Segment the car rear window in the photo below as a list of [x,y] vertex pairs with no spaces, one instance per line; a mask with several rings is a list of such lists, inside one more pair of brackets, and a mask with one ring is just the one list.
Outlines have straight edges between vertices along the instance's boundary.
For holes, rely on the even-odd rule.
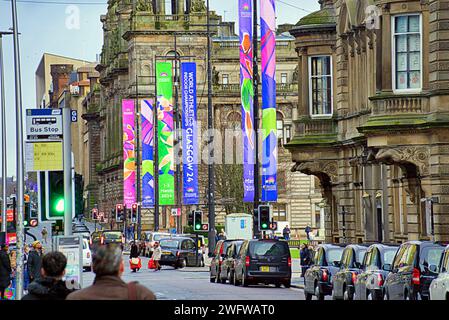
[[287,244],[283,242],[261,242],[257,241],[259,242],[251,242],[250,245],[250,252],[252,256],[284,256],[289,254],[289,250]]
[[83,249],[87,249],[88,245],[88,241],[84,239],[83,242]]
[[178,248],[179,246],[179,241],[177,240],[173,240],[169,239],[167,240],[163,240],[160,242],[160,246],[166,248]]
[[108,240],[121,240],[122,236],[121,232],[105,232],[104,235],[105,239]]
[[227,241],[223,242],[223,248],[222,252],[225,252],[223,253],[227,252],[227,250],[232,243],[231,241]]
[[393,262],[393,260],[397,251],[396,247],[395,249],[389,249],[384,251],[384,255],[383,260],[384,258],[384,264],[390,264],[390,266]]
[[328,249],[326,253],[326,258],[328,265],[332,264],[335,261],[340,261],[344,249],[342,248],[338,248],[334,249]]
[[366,252],[368,250],[366,249],[362,250],[364,249],[360,250],[359,251],[357,255],[357,259],[356,261],[360,263],[362,263]]
[[444,249],[444,247],[425,247],[427,248],[423,248],[420,258],[420,267],[430,267],[431,265],[438,266],[440,262],[442,253],[443,253]]

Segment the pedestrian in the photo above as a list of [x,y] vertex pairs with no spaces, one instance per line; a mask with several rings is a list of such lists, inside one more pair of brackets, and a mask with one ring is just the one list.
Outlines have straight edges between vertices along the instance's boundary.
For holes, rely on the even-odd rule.
[[45,226],[44,226],[41,232],[43,243],[47,244],[47,238],[48,232]]
[[66,282],[62,280],[65,274],[65,270],[67,263],[67,259],[65,255],[60,252],[49,252],[42,257],[41,278],[32,282],[28,288],[28,294],[23,297],[22,300],[65,300],[68,295],[74,291],[74,289],[69,289],[66,284]]
[[161,248],[160,247],[158,242],[155,242],[153,251],[152,258],[155,264],[156,268],[154,271],[157,272],[155,271],[161,270],[161,265],[160,267],[159,261],[161,260],[162,252]]
[[40,271],[41,267],[42,259],[42,245],[39,241],[35,241],[32,245],[33,249],[29,252],[28,259],[27,263],[29,276],[30,283],[36,280],[40,279],[41,275]]
[[283,232],[283,236],[285,240],[290,240],[290,235],[291,231],[288,225],[287,224],[284,228],[282,234]]
[[305,229],[306,237],[307,235],[307,240],[310,240],[310,232],[312,231],[311,227],[307,225]]
[[301,276],[304,277],[306,270],[309,268],[312,261],[312,256],[307,244],[304,244],[303,248],[300,251],[300,259],[302,274]]
[[23,264],[24,268],[24,290],[27,291],[28,289],[29,281],[30,283],[28,268],[27,264],[29,255],[30,249],[28,245],[25,245],[24,250],[24,260]]
[[115,247],[104,246],[99,248],[96,254],[93,258],[93,271],[96,276],[92,286],[73,292],[67,296],[66,300],[156,300],[155,295],[148,289],[137,282],[125,283],[121,278],[125,269],[121,248]]
[[218,238],[220,239],[218,240],[226,240],[226,234],[224,230],[225,229],[221,229],[221,231]]
[[[146,245],[144,240],[142,240],[139,242],[140,256],[141,254],[144,258],[145,257],[146,251]],[[142,235],[142,239],[144,236],[145,235]]]
[[[130,256],[130,260],[135,259],[139,259],[139,249],[135,241],[132,241],[131,244]],[[137,269],[135,268],[134,267],[132,272],[137,272]]]
[[8,245],[3,243],[0,248],[0,300],[3,300],[5,293],[6,288],[8,288],[11,283],[11,275],[12,271],[10,259],[8,253],[9,247]]

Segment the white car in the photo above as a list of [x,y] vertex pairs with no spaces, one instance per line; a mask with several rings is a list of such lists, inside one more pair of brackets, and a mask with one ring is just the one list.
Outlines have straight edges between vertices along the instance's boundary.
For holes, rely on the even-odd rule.
[[92,270],[92,254],[89,245],[89,241],[87,238],[83,238],[83,269],[90,271]]
[[443,253],[439,268],[439,274],[437,278],[433,280],[430,286],[430,300],[445,300],[449,301],[449,244],[445,249],[444,253]]
[[146,256],[151,257],[152,255],[154,244],[155,242],[159,242],[160,240],[164,238],[168,238],[171,236],[170,233],[158,232],[149,231],[145,231],[141,234],[145,236],[141,239],[145,241],[146,249]]

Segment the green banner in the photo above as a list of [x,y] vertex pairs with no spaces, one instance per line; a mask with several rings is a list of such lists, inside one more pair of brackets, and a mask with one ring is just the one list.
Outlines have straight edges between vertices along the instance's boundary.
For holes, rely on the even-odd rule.
[[159,188],[159,205],[175,205],[174,180],[175,165],[174,160],[174,137],[173,104],[173,88],[172,65],[170,62],[160,62],[156,64],[157,79],[157,99],[158,121],[158,144],[159,182],[157,187]]

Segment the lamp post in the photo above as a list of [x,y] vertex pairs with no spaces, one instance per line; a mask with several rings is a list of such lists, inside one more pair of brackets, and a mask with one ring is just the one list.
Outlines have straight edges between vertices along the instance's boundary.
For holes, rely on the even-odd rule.
[[340,214],[342,215],[342,222],[343,238],[343,243],[346,243],[346,226],[345,215],[349,212],[345,211],[345,206],[342,206],[342,210]]
[[9,35],[14,33],[9,31],[5,32],[0,32],[0,81],[1,85],[0,89],[1,101],[1,111],[2,139],[2,211],[1,215],[2,219],[1,230],[2,232],[6,232],[7,226],[6,216],[7,206],[7,165],[6,130],[6,110],[5,97],[4,74],[3,49],[2,40],[2,35]]

